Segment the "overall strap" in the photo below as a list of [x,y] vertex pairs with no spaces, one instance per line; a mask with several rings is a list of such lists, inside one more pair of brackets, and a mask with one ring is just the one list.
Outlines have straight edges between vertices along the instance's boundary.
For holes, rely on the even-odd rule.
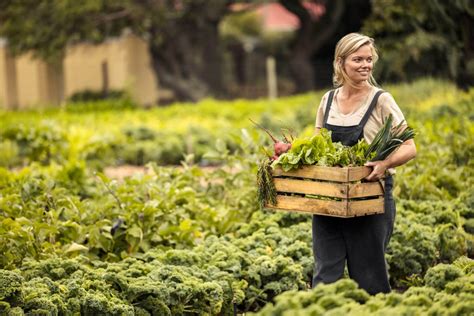
[[371,114],[376,106],[380,95],[385,92],[384,90],[381,90],[377,91],[372,100],[367,111],[362,119],[359,124],[359,127],[364,127],[368,120]]
[[335,90],[331,90],[329,94],[326,106],[326,108],[323,120],[323,126],[324,128],[327,123],[328,118],[332,102],[335,92]]

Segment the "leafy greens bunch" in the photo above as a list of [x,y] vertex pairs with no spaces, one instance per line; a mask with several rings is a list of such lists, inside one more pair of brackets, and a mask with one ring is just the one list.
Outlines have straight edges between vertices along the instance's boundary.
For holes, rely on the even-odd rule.
[[285,171],[297,169],[305,165],[332,166],[339,166],[341,167],[362,165],[371,158],[374,154],[365,155],[369,147],[365,140],[360,140],[357,144],[351,147],[342,145],[341,143],[333,143],[331,139],[331,132],[325,129],[321,129],[320,133],[309,138],[296,138],[293,142],[290,150],[282,155],[272,163],[272,167],[280,166]]
[[273,167],[279,166],[285,171],[296,169],[304,165],[313,165],[333,167],[334,166],[344,167],[349,166],[362,166],[368,161],[384,160],[405,141],[414,138],[415,134],[414,130],[410,127],[403,128],[403,121],[392,129],[393,116],[390,114],[381,129],[376,135],[373,141],[370,145],[363,139],[353,146],[345,146],[338,142],[334,144],[331,139],[331,132],[323,128],[320,133],[309,138],[296,138],[287,152],[281,155],[272,164]]

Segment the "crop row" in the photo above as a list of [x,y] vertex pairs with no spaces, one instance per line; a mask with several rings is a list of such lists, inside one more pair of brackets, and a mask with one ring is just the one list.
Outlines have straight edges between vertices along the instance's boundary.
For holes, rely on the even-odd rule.
[[[322,91],[315,93],[269,101],[263,100],[251,101],[245,100],[227,101],[205,100],[197,104],[178,104],[163,108],[143,109],[124,107],[117,101],[104,101],[92,103],[68,104],[60,109],[50,109],[26,112],[0,112],[0,166],[9,167],[25,166],[33,162],[48,164],[54,162],[62,164],[71,160],[85,161],[89,167],[101,168],[105,166],[127,164],[142,165],[151,161],[160,165],[167,164],[178,165],[185,155],[193,155],[196,162],[204,165],[212,162],[202,156],[215,146],[216,140],[220,138],[230,150],[235,150],[238,146],[235,139],[244,127],[254,138],[257,132],[249,121],[249,117],[275,131],[280,127],[287,127],[298,133],[313,125],[316,111]],[[422,80],[410,85],[403,85],[388,87],[410,120],[418,117],[420,110],[425,111],[443,104],[453,104],[465,97],[450,84],[431,80]]]
[[[311,221],[308,215],[258,210],[255,177],[263,137],[248,129],[247,117],[254,115],[249,104],[233,103],[234,108],[242,107],[242,117],[228,109],[220,111],[214,101],[198,105],[191,111],[203,112],[203,117],[227,113],[231,143],[216,134],[209,137],[209,148],[203,157],[224,166],[208,172],[194,164],[190,155],[180,168],[161,167],[153,163],[147,165],[148,173],[118,181],[108,178],[96,170],[114,155],[103,148],[97,151],[105,156],[98,160],[88,160],[84,155],[89,140],[108,129],[120,134],[119,114],[147,124],[155,122],[147,115],[160,113],[165,117],[178,117],[190,109],[190,105],[182,105],[147,113],[137,109],[126,112],[53,112],[50,120],[58,129],[49,136],[64,135],[66,151],[51,152],[48,161],[20,155],[10,156],[30,164],[20,169],[0,169],[0,313],[10,315],[36,314],[51,315],[83,314],[88,315],[175,315],[188,314],[229,315],[234,313],[253,312],[269,315],[343,314],[394,313],[465,315],[472,313],[470,302],[474,294],[473,265],[474,249],[474,167],[472,158],[474,127],[472,114],[474,91],[463,93],[437,83],[426,82],[408,86],[398,86],[392,89],[408,102],[404,110],[410,123],[417,131],[418,156],[416,160],[396,170],[397,219],[387,256],[393,293],[371,297],[348,279],[310,291],[313,265],[311,242]],[[26,126],[37,127],[41,120],[36,113],[9,113],[0,129],[1,136],[0,147],[9,144],[22,148],[11,132],[20,118]],[[300,114],[308,110],[304,97],[292,101]],[[103,120],[104,124],[93,131],[86,126],[95,120]],[[211,130],[217,126],[209,120],[202,127]],[[277,116],[267,122],[269,127],[279,121]],[[311,124],[300,133],[312,133]],[[54,145],[46,136],[44,143]],[[264,113],[263,106],[254,113]],[[412,99],[402,97],[410,92]]]

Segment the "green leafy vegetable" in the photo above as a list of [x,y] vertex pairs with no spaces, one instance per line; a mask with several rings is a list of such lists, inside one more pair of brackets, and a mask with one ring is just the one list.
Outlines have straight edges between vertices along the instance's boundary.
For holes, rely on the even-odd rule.
[[415,133],[413,129],[409,127],[404,128],[403,125],[404,121],[400,122],[395,128],[392,128],[393,116],[390,114],[387,119],[382,128],[376,135],[374,139],[366,151],[365,156],[368,157],[375,153],[375,157],[372,158],[371,161],[375,161],[384,160],[404,142],[410,139],[414,139]]
[[[366,154],[368,146],[365,140],[360,140],[355,146],[345,146],[338,142],[334,144],[331,139],[331,132],[326,129],[321,129],[320,133],[311,137],[301,138],[296,138],[292,144],[291,148],[288,152],[281,155],[277,160],[273,162],[272,167],[280,166],[285,171],[297,169],[304,165],[333,166],[345,167],[346,166],[359,166],[368,161]],[[368,154],[369,159],[374,155]]]

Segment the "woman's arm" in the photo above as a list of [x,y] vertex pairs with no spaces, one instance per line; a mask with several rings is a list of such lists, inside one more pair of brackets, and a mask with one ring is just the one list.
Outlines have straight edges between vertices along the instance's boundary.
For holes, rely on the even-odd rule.
[[314,135],[315,135],[319,134],[320,130],[323,125],[323,121],[325,105],[327,101],[327,98],[330,92],[328,90],[323,96],[321,100],[317,111],[315,125]]
[[416,156],[416,148],[414,140],[410,139],[401,144],[399,148],[383,161],[376,161],[368,162],[364,165],[373,167],[373,171],[370,175],[366,177],[366,180],[371,181],[375,181],[379,179],[384,176],[386,170],[390,168],[396,167],[404,164]]

